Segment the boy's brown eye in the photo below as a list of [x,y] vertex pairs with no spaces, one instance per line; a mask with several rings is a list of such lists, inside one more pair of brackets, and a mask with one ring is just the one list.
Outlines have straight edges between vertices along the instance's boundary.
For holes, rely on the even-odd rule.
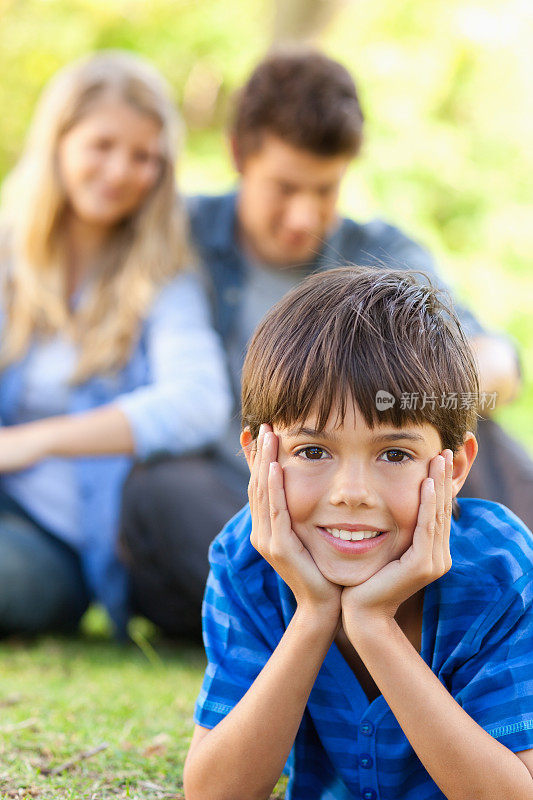
[[304,455],[306,459],[311,460],[317,460],[321,459],[324,453],[323,449],[319,447],[307,447],[300,451],[300,454]]
[[397,463],[402,462],[407,455],[405,452],[397,449],[391,449],[386,452],[387,460],[392,463]]

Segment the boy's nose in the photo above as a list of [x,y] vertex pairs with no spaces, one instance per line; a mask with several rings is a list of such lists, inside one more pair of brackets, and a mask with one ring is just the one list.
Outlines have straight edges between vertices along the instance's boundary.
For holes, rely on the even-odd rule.
[[330,502],[334,505],[338,505],[357,506],[362,504],[367,505],[375,505],[375,493],[372,487],[369,475],[363,464],[356,464],[352,463],[345,465],[338,470],[332,485],[330,495]]

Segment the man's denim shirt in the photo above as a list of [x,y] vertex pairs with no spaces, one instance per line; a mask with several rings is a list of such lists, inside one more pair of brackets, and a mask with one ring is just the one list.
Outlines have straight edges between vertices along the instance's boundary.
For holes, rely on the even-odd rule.
[[[131,426],[135,445],[135,458],[145,459],[161,452],[178,455],[204,446],[217,439],[229,419],[231,403],[222,350],[217,336],[210,326],[209,311],[197,276],[186,274],[175,279],[160,292],[142,326],[139,342],[125,367],[116,375],[94,377],[72,389],[70,395],[70,413],[81,413],[112,402],[124,412]],[[133,460],[127,456],[81,457],[74,460],[79,493],[83,546],[80,554],[89,586],[93,594],[107,609],[120,636],[124,634],[127,621],[127,584],[125,572],[117,557],[116,546],[122,484]],[[25,358],[4,370],[0,377],[0,420],[3,425],[13,424],[24,387]],[[0,309],[0,330],[3,321]]]
[[[215,325],[224,341],[228,339],[242,299],[247,266],[245,258],[238,241],[237,214],[237,192],[219,196],[199,196],[188,199],[188,209],[193,240],[212,283],[212,297]],[[343,218],[327,240],[317,258],[308,265],[308,273],[352,264],[362,266],[381,266],[390,268],[419,270],[427,274],[435,285],[445,289],[445,285],[436,272],[433,260],[428,252],[396,228],[380,220],[360,224],[350,219]],[[484,333],[484,329],[470,311],[456,303],[455,308],[468,337]]]

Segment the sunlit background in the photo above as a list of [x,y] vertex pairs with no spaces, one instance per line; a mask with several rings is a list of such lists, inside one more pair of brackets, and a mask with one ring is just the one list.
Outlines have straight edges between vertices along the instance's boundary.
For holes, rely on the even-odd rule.
[[214,0],[0,0],[0,178],[17,159],[34,104],[43,85],[58,68],[81,54],[104,47],[128,48],[150,58],[170,82],[188,131],[178,179],[186,192],[215,191],[229,187],[235,179],[227,152],[224,129],[231,95],[272,42],[296,39],[312,41],[350,68],[357,80],[367,120],[365,149],[347,177],[342,196],[342,209],[363,221],[379,214],[404,229],[432,249],[442,272],[488,327],[507,331],[521,347],[526,384],[519,400],[499,414],[501,421],[533,451],[533,286],[531,196],[533,124],[532,61],[533,3],[523,0],[327,0]]

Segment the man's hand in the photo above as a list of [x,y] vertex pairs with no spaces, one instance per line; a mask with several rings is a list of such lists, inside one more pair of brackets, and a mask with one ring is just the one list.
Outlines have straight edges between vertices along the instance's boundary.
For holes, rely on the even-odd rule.
[[362,622],[368,623],[370,617],[393,620],[400,605],[418,591],[439,578],[449,570],[452,564],[449,545],[452,504],[452,488],[453,454],[449,449],[431,459],[428,477],[421,484],[421,500],[412,545],[399,559],[388,564],[361,585],[344,589],[341,596],[343,626],[352,640],[352,633],[356,636]]
[[248,493],[252,517],[251,543],[276,571],[292,590],[299,608],[303,608],[330,616],[340,617],[340,606],[341,588],[330,582],[322,575],[309,553],[293,530],[286,502],[283,480],[283,471],[277,460],[278,441],[270,426],[265,424],[261,426],[255,454],[250,453],[251,471]]
[[[519,355],[510,341],[502,336],[485,334],[472,338],[469,342],[477,360],[480,380],[480,394],[495,395],[495,407],[501,407],[515,400],[520,393],[522,381],[520,372]],[[483,416],[491,416],[492,408],[481,407],[480,412]]]

